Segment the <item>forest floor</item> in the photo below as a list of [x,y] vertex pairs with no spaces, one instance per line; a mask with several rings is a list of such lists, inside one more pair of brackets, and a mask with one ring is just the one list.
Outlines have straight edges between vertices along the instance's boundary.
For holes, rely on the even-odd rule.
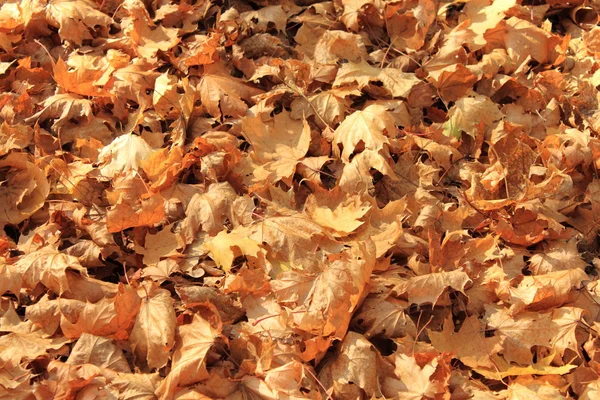
[[599,1],[476,0],[448,2],[429,0],[251,0],[26,0],[1,2],[0,17],[0,399],[351,399],[600,399],[600,289],[598,285],[600,212],[600,50]]

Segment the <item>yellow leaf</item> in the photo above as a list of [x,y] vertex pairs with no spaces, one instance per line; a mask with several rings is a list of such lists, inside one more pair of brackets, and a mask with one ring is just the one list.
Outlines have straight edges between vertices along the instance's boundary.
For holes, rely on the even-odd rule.
[[208,241],[204,246],[209,253],[217,265],[227,272],[230,270],[235,258],[242,255],[248,256],[257,257],[261,249],[258,243],[248,237],[250,232],[247,228],[238,228],[230,232],[222,231]]

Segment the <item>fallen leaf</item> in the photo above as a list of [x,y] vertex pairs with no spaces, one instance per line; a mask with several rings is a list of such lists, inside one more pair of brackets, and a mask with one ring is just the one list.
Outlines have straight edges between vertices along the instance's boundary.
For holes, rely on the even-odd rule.
[[171,350],[174,344],[175,334],[176,317],[172,299],[169,292],[163,289],[148,285],[143,287],[138,292],[143,292],[141,304],[129,337],[129,342],[135,355],[140,362],[147,365],[151,369],[163,367],[168,362]]
[[198,382],[208,377],[208,373],[206,369],[206,358],[209,351],[216,339],[220,337],[219,329],[213,328],[208,321],[196,314],[191,323],[186,325],[180,326],[177,330],[176,341],[172,358],[172,366],[170,372],[162,382],[157,391],[162,396],[172,397],[175,391],[179,387],[183,387]]
[[25,153],[11,152],[8,156],[0,161],[0,222],[17,224],[28,218],[43,206],[50,191],[50,186],[43,171],[30,161]]

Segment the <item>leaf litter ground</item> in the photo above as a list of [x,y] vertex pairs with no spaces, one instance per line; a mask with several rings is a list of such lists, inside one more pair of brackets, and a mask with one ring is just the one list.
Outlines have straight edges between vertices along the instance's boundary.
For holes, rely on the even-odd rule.
[[597,1],[560,1],[309,0],[255,1],[28,0],[2,2],[0,16],[0,399],[597,399],[600,395],[600,289],[597,278],[600,265],[600,138],[600,32]]

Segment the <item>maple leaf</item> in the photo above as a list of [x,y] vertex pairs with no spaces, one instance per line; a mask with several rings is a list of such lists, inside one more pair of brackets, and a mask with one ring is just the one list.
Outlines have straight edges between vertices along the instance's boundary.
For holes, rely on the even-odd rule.
[[536,275],[540,275],[561,270],[578,269],[576,268],[584,269],[588,265],[582,259],[578,252],[576,243],[573,239],[568,241],[557,241],[547,248],[544,252],[535,254],[530,258],[530,270]]
[[509,289],[510,302],[512,303],[512,307],[515,311],[525,308],[532,310],[542,310],[559,306],[567,302],[570,294],[572,290],[580,285],[582,281],[587,280],[587,275],[583,269],[571,269],[564,271],[558,271],[536,276],[526,276],[520,281],[516,287]]
[[290,118],[289,113],[282,112],[266,123],[262,121],[260,117],[246,117],[242,119],[242,130],[254,150],[251,154],[258,167],[253,173],[254,179],[260,181],[267,180],[271,182],[281,181],[289,183],[298,163],[306,154],[309,148],[310,140],[310,127],[306,121],[294,120]]
[[455,326],[452,320],[449,318],[444,321],[443,329],[441,332],[429,331],[428,335],[433,345],[437,349],[442,351],[453,352],[457,358],[467,365],[474,368],[488,368],[493,370],[495,366],[495,360],[491,357],[502,349],[502,338],[498,336],[486,337],[482,322],[476,316],[472,316],[465,319],[457,333],[455,330]]
[[304,115],[305,119],[315,114],[315,122],[322,128],[328,125],[333,126],[337,124],[345,115],[349,109],[350,103],[346,96],[351,95],[361,95],[359,90],[352,88],[346,88],[332,89],[328,91],[316,94],[306,98],[301,97],[294,100],[291,105],[291,111],[290,116],[294,119],[301,119]]
[[235,257],[242,255],[257,258],[261,252],[261,248],[258,243],[248,237],[251,231],[246,228],[239,228],[230,232],[222,231],[208,241],[204,246],[218,266],[227,272],[231,269]]
[[110,94],[99,86],[97,82],[101,79],[105,72],[106,64],[105,58],[99,57],[89,59],[72,56],[68,59],[69,65],[60,58],[53,66],[53,76],[58,85],[66,91],[84,96],[107,96]]
[[339,69],[334,82],[334,87],[357,83],[359,88],[363,89],[372,82],[381,82],[392,97],[408,97],[413,87],[421,81],[413,74],[402,72],[402,70],[393,68],[376,68],[361,60],[361,63],[346,63]]
[[354,332],[349,332],[340,346],[338,353],[333,361],[327,365],[325,369],[320,372],[319,377],[326,385],[331,387],[336,397],[341,397],[355,395],[360,396],[361,390],[368,396],[372,397],[379,394],[376,363],[377,357],[372,344],[363,336]]
[[150,145],[145,140],[139,136],[130,133],[118,137],[111,143],[103,148],[98,156],[99,162],[105,165],[100,170],[103,175],[111,178],[120,175],[125,175],[134,174],[141,169],[142,162],[150,156],[154,151]]
[[46,338],[42,337],[36,333],[11,333],[5,335],[0,338],[0,360],[12,360],[18,363],[25,362],[30,362],[52,350],[57,350],[65,344],[64,338],[54,339]]
[[50,186],[43,171],[30,161],[25,153],[11,152],[8,156],[0,161],[0,222],[17,224],[29,217],[42,207],[50,190]]
[[503,115],[495,104],[490,99],[483,96],[478,95],[472,98],[470,97],[464,97],[458,100],[448,113],[449,119],[444,125],[444,134],[451,137],[460,138],[461,131],[475,138],[478,136],[479,126],[490,127],[492,123],[501,119]]
[[206,361],[207,355],[215,340],[220,337],[219,328],[213,328],[209,322],[198,315],[195,315],[191,323],[178,327],[172,362],[171,370],[166,379],[162,381],[158,391],[162,396],[172,397],[177,387],[186,386],[207,378]]
[[393,4],[387,4],[385,9],[386,27],[389,36],[393,45],[400,49],[410,49],[419,50],[425,43],[425,37],[434,21],[435,7],[435,2],[430,0],[418,0],[405,3]]
[[377,105],[369,105],[364,110],[355,112],[346,118],[335,131],[333,141],[336,146],[333,149],[335,155],[340,155],[340,150],[337,145],[341,144],[343,148],[341,155],[342,160],[348,162],[357,145],[362,142],[366,149],[383,153],[385,146],[389,144],[388,136],[393,136],[395,131],[394,121],[383,106]]
[[254,225],[253,231],[249,237],[259,244],[265,242],[269,244],[269,254],[282,262],[289,262],[291,267],[309,270],[320,270],[320,260],[306,257],[309,252],[322,255],[324,249],[332,253],[339,252],[341,248],[331,237],[322,226],[303,215],[287,216],[283,215],[267,218]]
[[340,59],[346,59],[353,62],[358,62],[362,59],[367,58],[366,46],[361,37],[358,35],[338,30],[331,31],[327,30],[322,33],[315,44],[313,56],[316,62],[323,64],[334,64]]
[[56,119],[52,125],[53,129],[59,130],[69,120],[84,117],[88,119],[92,116],[92,103],[88,100],[76,95],[68,94],[57,94],[45,100],[43,104],[44,108],[39,112],[33,115],[26,120],[26,122],[31,122],[39,120]]
[[437,88],[441,98],[447,101],[456,101],[465,95],[477,81],[477,77],[466,67],[462,64],[454,64],[450,67],[430,72],[429,76],[433,84]]
[[345,236],[353,232],[366,222],[364,220],[372,206],[360,198],[360,196],[349,196],[341,190],[337,190],[333,192],[317,192],[308,197],[305,204],[305,211],[312,220],[333,231],[334,236]]
[[412,337],[416,337],[416,327],[405,311],[408,307],[408,303],[391,297],[381,299],[367,297],[353,318],[353,324],[364,330],[364,336],[368,338],[374,337],[381,335],[391,338],[408,335]]
[[308,332],[319,333],[324,336],[335,335],[342,338],[347,330],[350,320],[350,315],[357,307],[374,265],[374,260],[365,253],[372,247],[372,243],[361,243],[354,249],[354,253],[343,253],[337,256],[333,255],[317,274],[292,271],[280,273],[276,280],[271,281],[271,286],[279,301],[305,304],[299,308],[306,308],[305,313],[299,314],[294,314],[299,328]]
[[381,257],[391,248],[396,244],[403,232],[402,223],[406,209],[406,203],[401,200],[396,200],[388,203],[383,209],[375,208],[371,211],[368,229],[364,234],[369,236],[376,246],[376,256]]
[[401,296],[405,294],[408,298],[409,302],[416,304],[430,303],[435,305],[441,296],[447,288],[452,288],[459,291],[464,291],[465,288],[471,281],[468,275],[462,271],[457,270],[449,272],[440,272],[413,277],[395,286],[393,291]]
[[197,193],[192,196],[187,205],[186,212],[186,217],[180,224],[182,235],[187,243],[191,243],[201,229],[211,235],[216,235],[221,231],[226,219],[230,214],[230,209],[236,197],[235,191],[231,185],[225,182],[223,183],[216,183],[209,186],[207,191],[203,193]]
[[556,350],[561,356],[567,348],[577,352],[579,351],[578,341],[576,337],[576,331],[585,311],[572,307],[561,307],[546,313],[528,312],[522,312],[513,317],[506,309],[497,307],[488,306],[486,310],[486,322],[490,328],[495,329],[495,333],[503,338],[503,356],[507,362],[516,362],[523,365],[533,364],[531,346],[545,346]]
[[123,8],[129,13],[128,17],[122,20],[121,25],[124,32],[129,38],[136,51],[141,57],[152,60],[157,56],[158,51],[167,51],[176,45],[181,40],[178,36],[178,29],[174,28],[166,28],[162,25],[155,25],[151,19],[146,9],[141,1],[137,0],[128,0],[123,3]]
[[67,270],[76,271],[86,276],[86,269],[81,266],[77,258],[61,253],[54,249],[46,247],[23,257],[17,261],[14,266],[21,277],[23,285],[27,287],[32,288],[41,283],[49,289],[60,295],[64,292],[70,289],[66,274]]
[[33,130],[25,125],[20,124],[14,125],[10,125],[4,122],[0,126],[0,155],[5,155],[14,149],[22,149],[28,146],[33,138]]
[[219,35],[194,35],[183,43],[188,44],[181,55],[177,58],[177,64],[183,71],[187,72],[189,67],[214,63],[219,59],[217,52]]
[[576,228],[577,227],[592,243],[594,241],[600,226],[600,203],[598,200],[600,197],[600,180],[593,180],[587,187],[585,194],[586,203],[590,204],[589,206],[585,205],[578,208],[578,215],[570,220]]
[[[150,196],[148,195],[134,199],[128,198],[129,195],[123,191],[119,195],[118,199],[113,207],[108,210],[106,217],[106,226],[109,232],[117,232],[131,227],[150,226],[160,223],[164,219],[165,215],[164,199],[159,195]],[[120,192],[117,189],[116,193]]]
[[97,4],[90,0],[51,0],[46,8],[48,20],[52,26],[58,27],[61,39],[71,41],[78,45],[82,44],[83,40],[92,39],[91,31],[99,27],[107,27],[113,22],[111,18],[97,9]]
[[66,363],[72,365],[76,365],[91,364],[103,368],[108,368],[114,371],[121,372],[130,373],[131,371],[128,363],[120,348],[116,345],[112,339],[102,337],[84,333],[78,339],[69,356]]
[[250,102],[252,97],[261,94],[262,90],[246,85],[244,82],[229,75],[220,63],[215,63],[207,66],[197,89],[203,104],[209,114],[216,118],[226,115],[234,117],[239,117],[245,114],[249,106],[243,101]]
[[388,160],[383,155],[376,151],[372,150],[366,150],[355,155],[349,163],[345,165],[339,181],[339,185],[346,193],[364,192],[374,187],[373,181],[370,174],[371,168],[383,174],[385,178],[391,177],[390,180],[397,181],[394,171]]
[[390,398],[395,391],[403,398],[414,400],[419,400],[425,398],[435,398],[437,395],[445,392],[444,386],[434,380],[433,376],[436,372],[438,368],[438,360],[434,358],[426,364],[421,366],[417,363],[415,358],[404,354],[399,354],[395,356],[395,374],[401,380],[397,381],[388,378],[384,381],[382,391]]
[[143,287],[141,291],[147,294],[143,297],[129,338],[129,342],[136,357],[150,368],[160,368],[168,362],[171,350],[174,344],[176,316],[173,307],[173,302],[169,292],[163,289],[159,289],[155,286],[149,286],[151,288]]
[[521,63],[525,58],[530,57],[536,61],[542,63],[554,63],[564,50],[561,49],[561,39],[541,29],[528,21],[513,17],[506,20],[506,34],[504,37],[505,46],[510,57],[514,59],[517,65]]
[[303,383],[306,379],[304,377],[306,367],[301,363],[297,361],[291,361],[291,362],[271,370],[267,374],[265,378],[265,382],[271,390],[285,395],[296,396],[300,398],[304,397],[303,391],[305,390]]
[[592,279],[598,266],[598,169],[600,165],[600,75],[596,60],[600,55],[600,30],[594,4],[556,0],[534,5],[515,1],[357,0],[268,2],[30,0],[0,4],[0,275],[0,331],[0,398],[297,399],[587,398],[597,398],[600,286]]
[[104,336],[113,337],[119,340],[126,340],[129,336],[129,330],[134,323],[134,319],[140,307],[141,300],[134,289],[120,284],[117,293],[113,298],[104,298],[96,303],[73,301],[66,301],[59,304],[61,316],[60,319],[60,326],[65,336],[71,338],[78,338],[84,333],[89,333],[98,336]]
[[240,14],[240,20],[254,31],[266,31],[269,25],[270,24],[274,25],[275,29],[281,31],[285,30],[287,16],[282,6],[278,5],[272,5],[261,8],[258,10],[245,12]]

